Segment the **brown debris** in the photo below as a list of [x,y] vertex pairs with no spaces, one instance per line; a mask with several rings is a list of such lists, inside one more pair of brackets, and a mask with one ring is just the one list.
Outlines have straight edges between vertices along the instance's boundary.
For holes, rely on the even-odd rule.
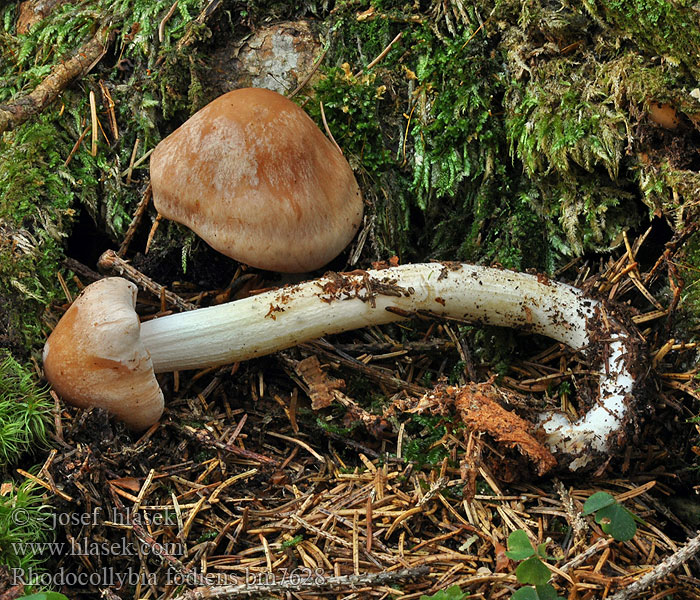
[[[340,453],[322,437],[310,438],[306,422],[294,433],[285,417],[276,417],[269,406],[260,411],[246,402],[246,409],[236,408],[229,417],[214,412],[202,428],[175,429],[167,422],[137,441],[110,431],[104,412],[84,413],[65,434],[65,445],[38,475],[62,487],[70,500],[54,497],[59,512],[101,515],[80,528],[58,527],[59,542],[71,535],[78,545],[94,539],[139,543],[142,553],[122,556],[94,555],[86,566],[77,555],[62,556],[65,569],[86,573],[106,568],[152,572],[154,597],[166,598],[174,591],[163,582],[177,580],[186,584],[176,593],[185,598],[244,597],[246,589],[278,598],[293,597],[312,600],[320,595],[338,600],[353,592],[362,598],[381,598],[393,576],[400,578],[405,597],[415,599],[455,585],[476,597],[505,598],[517,584],[513,567],[503,553],[509,533],[521,528],[539,543],[551,536],[548,552],[557,557],[554,583],[561,593],[591,599],[617,591],[635,580],[640,567],[673,554],[679,546],[656,528],[644,496],[651,492],[669,493],[663,483],[625,484],[619,481],[601,482],[594,487],[569,487],[566,508],[544,481],[541,486],[515,483],[505,489],[484,466],[474,465],[480,476],[478,492],[467,498],[458,493],[464,483],[459,469],[446,458],[439,465],[410,463],[384,456],[369,458],[362,450]],[[585,499],[600,489],[614,493],[631,510],[644,518],[633,545],[611,542],[588,517],[579,545],[573,545],[562,525],[569,510],[579,512]],[[690,590],[694,582],[669,573],[661,589]],[[449,454],[462,449],[462,440],[449,436],[443,439]],[[271,468],[259,460],[265,453],[277,465]],[[450,400],[456,404],[460,394],[454,389]],[[270,417],[275,430],[264,433]],[[414,578],[401,579],[407,568]],[[114,598],[127,596],[117,589]],[[91,598],[100,592],[91,588]]]
[[323,371],[317,356],[311,356],[293,365],[296,371],[308,387],[307,393],[312,401],[312,410],[318,410],[328,407],[335,401],[343,405],[347,410],[344,420],[346,426],[350,427],[357,422],[361,422],[369,433],[376,438],[382,438],[390,427],[387,421],[380,416],[372,414],[363,408],[355,401],[341,391],[345,386],[345,380],[333,378]]
[[399,260],[398,256],[394,255],[389,260],[375,261],[371,263],[372,269],[376,270],[380,270],[398,266],[399,264]]
[[498,396],[491,382],[480,384],[468,384],[464,386],[439,386],[419,401],[419,407],[430,406],[433,411],[438,404],[440,412],[445,411],[444,406],[453,406],[469,431],[488,434],[497,442],[508,448],[516,448],[534,464],[538,475],[543,475],[556,466],[557,462],[549,450],[537,441],[529,432],[534,428],[532,424],[504,408],[495,400]]
[[295,370],[308,386],[308,393],[312,403],[312,409],[317,410],[328,407],[334,401],[334,392],[345,388],[345,381],[341,379],[336,379],[323,372],[317,356],[311,356],[295,364]]
[[368,272],[361,270],[357,270],[346,273],[327,272],[324,276],[330,280],[321,287],[325,296],[320,296],[321,300],[328,303],[344,298],[357,298],[374,306],[376,295],[399,297],[408,297],[412,292],[411,288],[406,289],[397,284],[396,280],[387,278],[379,279],[371,277]]
[[15,600],[25,595],[24,592],[24,585],[15,583],[14,580],[16,579],[8,568],[0,564],[0,600]]

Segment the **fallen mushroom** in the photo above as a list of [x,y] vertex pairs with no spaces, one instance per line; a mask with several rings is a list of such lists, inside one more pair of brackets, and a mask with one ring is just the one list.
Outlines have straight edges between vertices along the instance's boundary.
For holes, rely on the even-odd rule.
[[328,140],[305,112],[290,100],[271,90],[246,88],[224,94],[203,108],[159,144],[151,156],[150,170],[154,204],[159,213],[190,228],[219,252],[254,267],[283,272],[306,272],[325,266],[346,247],[357,231],[362,219],[363,201],[351,168],[338,149]]
[[[48,340],[43,354],[46,376],[64,398],[81,406],[99,405],[98,398],[105,390],[98,376],[78,388],[77,397],[71,390],[72,384],[59,379],[74,361],[80,368],[103,372],[108,380],[118,382],[124,405],[132,401],[136,407],[118,406],[113,398],[105,407],[127,421],[132,427],[143,428],[157,421],[163,401],[152,393],[150,381],[145,387],[153,405],[143,408],[146,401],[128,391],[139,389],[143,376],[138,369],[150,360],[154,373],[202,368],[250,359],[283,349],[326,335],[404,319],[419,311],[500,326],[513,327],[548,336],[580,351],[601,340],[602,362],[598,400],[585,416],[572,424],[563,413],[547,412],[540,416],[540,425],[549,447],[572,471],[587,465],[596,453],[607,453],[613,439],[630,417],[629,406],[635,381],[628,366],[634,355],[632,337],[620,323],[607,314],[602,304],[585,296],[581,290],[534,275],[457,263],[407,264],[386,269],[327,275],[322,278],[225,304],[149,320],[140,325],[140,340],[133,335],[135,287],[121,278],[110,278],[88,286],[63,317]],[[110,315],[101,291],[115,289],[118,315],[126,311],[125,300],[131,303],[133,313],[118,347],[125,353],[119,358],[113,344],[103,345],[95,331],[104,329],[116,337],[118,324]],[[87,316],[95,287],[100,293],[95,302],[102,304],[101,314]],[[139,379],[134,383],[126,382],[132,374]],[[95,399],[90,401],[90,386],[94,387]],[[144,416],[136,415],[136,409],[144,408]],[[88,326],[88,332],[78,329],[79,324]]]
[[159,420],[164,406],[163,395],[155,376],[150,356],[140,339],[140,322],[134,309],[137,293],[136,285],[122,278],[106,278],[95,282],[86,287],[63,316],[45,344],[43,361],[46,378],[63,398],[73,405],[86,408],[97,406],[105,409],[135,429],[143,429]]

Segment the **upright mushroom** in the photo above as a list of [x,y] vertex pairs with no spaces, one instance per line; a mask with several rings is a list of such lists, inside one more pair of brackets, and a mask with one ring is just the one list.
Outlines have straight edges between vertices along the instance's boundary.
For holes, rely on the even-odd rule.
[[[403,319],[418,311],[527,330],[554,338],[576,349],[586,349],[603,331],[602,360],[598,400],[589,412],[573,424],[560,413],[545,412],[541,417],[541,426],[551,451],[568,456],[563,460],[573,471],[589,463],[594,453],[605,453],[621,426],[629,419],[629,406],[635,381],[627,364],[634,358],[632,337],[619,322],[606,313],[604,307],[575,288],[532,275],[459,263],[406,265],[382,270],[328,275],[320,279],[280,289],[230,303],[150,320],[141,324],[141,336],[125,335],[135,347],[118,359],[111,346],[80,344],[68,347],[57,340],[79,339],[83,334],[75,325],[80,319],[93,329],[115,329],[108,309],[103,309],[104,324],[93,317],[75,317],[86,311],[95,286],[120,288],[116,295],[133,299],[132,284],[116,277],[88,286],[61,320],[47,342],[43,358],[47,377],[67,401],[96,406],[105,386],[97,376],[88,383],[80,385],[74,397],[71,385],[57,378],[64,374],[66,362],[73,361],[104,373],[106,382],[124,380],[115,394],[122,394],[123,407],[117,409],[112,395],[106,407],[139,428],[157,421],[163,401],[154,396],[143,417],[136,417],[127,403],[143,404],[131,390],[140,386],[127,381],[145,350],[156,373],[220,365],[272,353],[321,336]],[[94,301],[107,304],[102,297]]]
[[270,90],[250,88],[228,92],[204,107],[158,145],[151,157],[151,180],[154,204],[161,215],[188,226],[216,250],[239,261],[259,268],[284,272],[305,272],[324,266],[345,248],[359,228],[363,211],[362,198],[350,166],[340,152],[323,134],[304,111],[288,99]]

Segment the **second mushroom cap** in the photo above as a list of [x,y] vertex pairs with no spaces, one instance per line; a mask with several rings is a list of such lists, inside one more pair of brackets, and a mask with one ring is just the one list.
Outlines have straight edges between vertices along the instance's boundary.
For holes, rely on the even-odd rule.
[[188,226],[216,250],[239,261],[259,268],[287,272],[304,272],[322,267],[340,253],[356,233],[362,219],[363,201],[352,171],[346,160],[303,110],[286,98],[270,90],[247,88],[227,93],[205,106],[157,146],[151,157],[151,176],[154,204],[163,216]]

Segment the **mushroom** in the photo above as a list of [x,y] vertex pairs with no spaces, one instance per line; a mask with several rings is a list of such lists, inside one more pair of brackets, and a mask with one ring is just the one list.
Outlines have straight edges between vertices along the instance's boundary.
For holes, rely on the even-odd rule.
[[[326,335],[404,319],[419,311],[500,326],[513,327],[548,336],[581,351],[601,339],[602,364],[599,382],[599,398],[588,413],[572,424],[562,413],[546,412],[540,416],[540,427],[551,450],[569,458],[561,458],[573,471],[588,464],[595,453],[606,453],[622,426],[630,419],[629,410],[635,380],[628,367],[634,357],[634,337],[597,302],[574,287],[550,281],[546,277],[457,263],[430,263],[340,274],[330,273],[319,279],[285,287],[230,303],[152,319],[141,324],[138,339],[135,312],[126,317],[125,299],[134,304],[134,285],[120,278],[106,279],[87,287],[55,328],[45,346],[44,357],[46,376],[64,398],[81,406],[103,405],[135,427],[145,427],[159,419],[163,398],[153,392],[153,384],[135,366],[151,364],[155,373],[216,366],[258,357]],[[58,378],[69,373],[71,361],[92,374],[82,382],[64,381]],[[95,331],[105,329],[113,340],[122,322],[127,329],[120,340],[106,344]],[[101,291],[114,288],[119,319],[115,318]],[[117,384],[118,390],[108,392],[101,378]],[[147,406],[139,390],[141,384],[152,404]],[[78,321],[95,330],[87,333],[77,328]],[[93,317],[87,306],[95,301],[99,305]],[[136,406],[144,410],[144,416],[135,416]],[[93,288],[99,288],[98,298],[93,299]],[[100,399],[108,393],[106,404]],[[122,404],[116,399],[122,393]]]
[[248,88],[225,93],[199,111],[158,145],[152,154],[150,166],[154,205],[162,216],[188,226],[216,250],[239,261],[258,268],[283,272],[306,272],[325,266],[345,248],[359,228],[363,211],[362,197],[350,166],[337,148],[328,140],[304,111],[290,100],[271,90]]
[[45,344],[43,358],[45,375],[56,391],[66,400],[79,407],[102,407],[122,420],[133,429],[144,429],[159,420],[164,406],[163,395],[155,376],[150,356],[140,340],[140,325],[135,309],[137,289],[134,284],[122,278],[106,278],[95,282],[85,288],[61,319]]
[[680,122],[676,109],[670,103],[660,103],[653,101],[649,101],[649,116],[651,121],[664,128],[670,130],[674,130],[679,126]]

